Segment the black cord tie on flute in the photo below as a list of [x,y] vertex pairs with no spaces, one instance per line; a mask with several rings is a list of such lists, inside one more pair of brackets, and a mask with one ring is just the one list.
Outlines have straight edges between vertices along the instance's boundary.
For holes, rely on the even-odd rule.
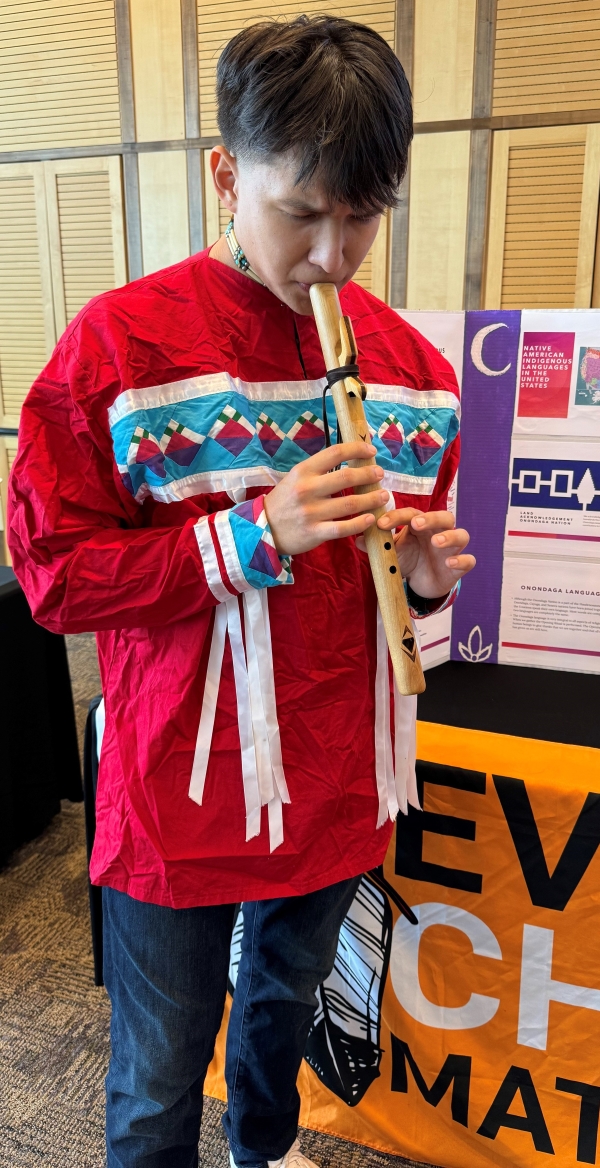
[[[359,375],[359,368],[358,364],[352,363],[327,371],[325,375],[327,383],[323,392],[323,419],[325,438],[325,446],[329,447],[331,443],[330,433],[327,419],[326,398],[327,392],[338,382],[347,378],[355,379],[360,387],[362,400],[365,401],[367,394],[367,390]],[[339,445],[340,437],[339,424],[338,422],[336,441]]]

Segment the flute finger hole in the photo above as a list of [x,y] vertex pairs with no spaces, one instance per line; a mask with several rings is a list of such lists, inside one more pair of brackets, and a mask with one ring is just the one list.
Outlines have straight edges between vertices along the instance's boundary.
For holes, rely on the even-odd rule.
[[395,574],[397,571],[397,570],[396,566],[392,565],[393,566],[390,566],[389,570],[391,574]]

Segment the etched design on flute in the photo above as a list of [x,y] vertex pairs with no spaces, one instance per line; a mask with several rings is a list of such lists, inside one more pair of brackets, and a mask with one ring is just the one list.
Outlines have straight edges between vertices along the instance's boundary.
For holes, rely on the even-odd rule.
[[414,662],[416,659],[417,648],[416,644],[416,640],[412,630],[407,626],[405,626],[402,638],[402,647],[405,654]]

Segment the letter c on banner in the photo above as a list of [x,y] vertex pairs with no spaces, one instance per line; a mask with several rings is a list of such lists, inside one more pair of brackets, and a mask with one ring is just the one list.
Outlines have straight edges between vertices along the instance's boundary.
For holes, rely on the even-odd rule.
[[390,967],[392,985],[399,1002],[411,1017],[422,1024],[435,1028],[449,1030],[471,1029],[484,1025],[493,1018],[500,1004],[499,998],[472,993],[465,1005],[458,1007],[445,1007],[434,1004],[425,997],[420,986],[418,969],[420,940],[426,929],[436,924],[456,928],[469,938],[475,955],[501,960],[502,954],[497,939],[489,927],[477,917],[464,909],[442,903],[431,902],[412,907],[419,921],[418,927],[413,925],[402,915],[394,926]]

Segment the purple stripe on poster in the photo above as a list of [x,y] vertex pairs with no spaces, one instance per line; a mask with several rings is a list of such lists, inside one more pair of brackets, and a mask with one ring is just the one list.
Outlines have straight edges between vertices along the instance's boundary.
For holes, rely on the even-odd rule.
[[505,526],[509,497],[509,470],[520,330],[520,311],[468,311],[465,315],[464,355],[462,387],[461,456],[457,497],[457,525],[467,529],[472,537],[469,548],[477,558],[477,568],[463,580],[460,597],[454,607],[452,629],[451,660],[497,663]]

